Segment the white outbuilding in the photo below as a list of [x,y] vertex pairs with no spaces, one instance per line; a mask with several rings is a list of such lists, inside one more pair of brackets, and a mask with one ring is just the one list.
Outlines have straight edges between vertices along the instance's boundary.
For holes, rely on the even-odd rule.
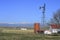
[[21,28],[21,30],[27,30],[27,28]]

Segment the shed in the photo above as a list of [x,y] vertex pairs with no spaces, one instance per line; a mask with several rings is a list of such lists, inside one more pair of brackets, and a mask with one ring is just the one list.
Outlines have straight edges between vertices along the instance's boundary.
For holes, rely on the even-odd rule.
[[40,23],[34,23],[34,33],[38,33],[36,32],[40,31]]

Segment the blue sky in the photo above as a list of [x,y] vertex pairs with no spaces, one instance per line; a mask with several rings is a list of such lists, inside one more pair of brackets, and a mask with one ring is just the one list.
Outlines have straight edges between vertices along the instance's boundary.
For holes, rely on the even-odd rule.
[[42,12],[43,11],[39,10],[39,6],[42,6],[45,2],[46,4],[46,11],[45,16],[46,14],[45,18],[46,17],[45,19],[48,23],[51,18],[52,18],[53,12],[57,11],[60,7],[60,0],[0,0],[0,23],[20,23],[24,22],[31,23],[40,22],[40,24],[42,20],[41,16],[42,18]]

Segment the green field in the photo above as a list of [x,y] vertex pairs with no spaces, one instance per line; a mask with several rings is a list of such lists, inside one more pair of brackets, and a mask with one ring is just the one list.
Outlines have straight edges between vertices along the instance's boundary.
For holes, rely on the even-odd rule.
[[10,29],[6,28],[8,29],[4,28],[0,28],[0,40],[60,40],[60,36],[54,36],[41,34],[35,34],[33,29],[29,30],[24,30],[26,31],[15,29]]

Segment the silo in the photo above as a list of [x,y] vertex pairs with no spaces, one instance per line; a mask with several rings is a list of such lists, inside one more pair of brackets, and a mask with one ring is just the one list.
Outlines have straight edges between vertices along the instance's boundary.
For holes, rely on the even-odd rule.
[[40,30],[40,23],[34,23],[34,33],[38,33]]

